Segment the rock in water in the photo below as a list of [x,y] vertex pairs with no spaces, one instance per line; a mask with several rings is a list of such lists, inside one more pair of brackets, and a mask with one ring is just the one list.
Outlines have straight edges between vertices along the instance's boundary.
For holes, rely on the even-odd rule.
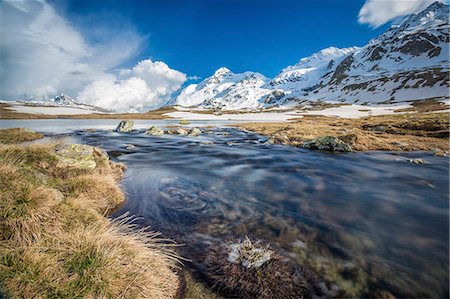
[[202,131],[200,129],[196,128],[192,128],[189,133],[189,136],[193,136],[194,137],[198,136],[202,134]]
[[134,122],[131,120],[122,120],[119,124],[116,129],[116,132],[129,132],[133,131]]
[[56,148],[56,153],[58,160],[58,167],[65,167],[83,169],[95,169],[96,165],[94,154],[94,147],[88,145],[74,144],[67,145],[63,145]]
[[424,164],[424,160],[418,158],[416,159],[407,159],[408,162],[419,165],[422,164]]
[[149,128],[145,133],[147,135],[157,136],[162,135],[164,134],[164,130],[161,129],[155,126],[153,126]]
[[187,125],[191,123],[187,120],[181,120],[180,119],[179,124],[183,125]]
[[176,134],[181,135],[188,135],[188,131],[182,128],[180,128],[176,130]]
[[304,148],[313,149],[332,151],[347,152],[352,152],[352,147],[343,141],[335,137],[331,136],[326,136],[324,137],[320,137],[304,143],[303,146]]

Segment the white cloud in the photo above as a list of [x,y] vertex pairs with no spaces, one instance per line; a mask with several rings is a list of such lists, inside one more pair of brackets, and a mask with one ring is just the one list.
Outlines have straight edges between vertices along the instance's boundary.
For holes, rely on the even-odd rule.
[[86,103],[115,110],[120,112],[133,111],[144,111],[159,107],[170,99],[171,94],[180,88],[187,78],[185,74],[171,68],[163,62],[159,61],[154,62],[149,59],[140,62],[131,69],[124,69],[120,70],[118,77],[113,79],[96,81],[89,85],[78,95],[77,100]]
[[358,20],[360,23],[367,24],[375,28],[380,26],[396,18],[406,15],[419,12],[437,0],[367,0],[363,6],[360,11]]

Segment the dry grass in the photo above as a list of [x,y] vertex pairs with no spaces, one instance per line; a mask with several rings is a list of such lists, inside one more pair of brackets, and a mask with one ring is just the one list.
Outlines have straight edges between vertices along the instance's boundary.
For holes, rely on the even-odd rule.
[[99,152],[95,157],[97,167],[92,170],[59,167],[54,144],[39,144],[16,145],[0,145],[0,290],[8,297],[19,298],[175,298],[179,281],[175,269],[177,265],[176,257],[167,240],[160,239],[156,234],[137,229],[124,219],[118,222],[114,222],[104,217],[105,213],[124,200],[124,196],[119,187],[118,182],[124,167],[112,162]]
[[440,111],[448,109],[450,109],[450,105],[446,104],[442,102],[437,99],[428,99],[424,100],[421,100],[412,102],[411,105],[413,107],[402,109],[396,110],[396,112],[417,112],[424,113],[436,111]]
[[88,114],[60,115],[47,115],[39,114],[23,113],[12,110],[10,105],[2,103],[0,105],[0,119],[150,119],[154,120],[165,119],[171,119],[163,114],[176,111],[173,107],[167,107],[145,113],[129,113],[107,114],[96,113]]
[[440,149],[448,152],[449,146],[449,113],[444,113],[412,113],[406,114],[375,116],[357,119],[345,119],[332,117],[312,116],[306,116],[290,123],[252,123],[235,125],[241,128],[271,137],[275,142],[289,144],[295,146],[301,146],[305,142],[318,137],[327,136],[335,136],[351,145],[353,149],[358,151],[375,150],[427,150]]
[[36,140],[44,137],[44,135],[40,133],[34,132],[28,129],[20,128],[12,128],[8,129],[0,129],[0,143],[6,144],[23,142]]

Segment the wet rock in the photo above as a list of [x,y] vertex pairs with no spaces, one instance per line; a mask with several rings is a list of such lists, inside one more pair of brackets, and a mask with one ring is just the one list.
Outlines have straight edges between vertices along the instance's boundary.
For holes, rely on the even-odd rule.
[[272,138],[270,138],[262,144],[267,145],[271,145],[275,143],[275,140]]
[[132,144],[130,144],[125,147],[128,151],[129,150],[134,149],[136,147]]
[[262,242],[254,242],[246,238],[246,239],[228,243],[214,243],[208,247],[204,260],[205,268],[205,275],[209,283],[215,286],[225,297],[252,298],[306,298],[319,297],[324,295],[319,285],[318,281],[311,272],[306,269],[302,269],[297,267],[275,250],[271,249],[269,245]]
[[407,159],[408,162],[419,165],[422,164],[424,164],[424,160],[422,159],[417,158],[415,159]]
[[202,146],[205,146],[214,145],[214,142],[210,141],[203,141],[205,142],[200,142],[201,147]]
[[304,143],[303,146],[304,148],[313,149],[332,151],[347,152],[351,152],[352,150],[351,146],[346,143],[343,141],[335,137],[331,136],[326,136],[324,137],[320,137]]
[[159,136],[164,134],[164,130],[162,130],[162,129],[155,126],[153,126],[149,128],[145,133],[147,135],[155,136]]
[[183,125],[187,125],[191,123],[187,120],[181,120],[180,119],[179,124]]
[[444,151],[440,149],[434,149],[433,151],[433,155],[435,156],[442,157],[446,157],[447,155],[448,154]]
[[202,134],[202,131],[200,129],[196,128],[192,128],[189,133],[189,136],[193,136],[194,137],[198,136]]
[[116,129],[116,132],[120,132],[124,133],[125,132],[129,132],[133,131],[134,122],[131,120],[122,120],[119,124]]
[[95,169],[96,165],[94,153],[94,147],[88,145],[74,144],[70,144],[66,145],[62,145],[57,147],[55,151],[58,159],[57,167],[64,167],[84,169]]
[[181,135],[188,135],[188,131],[182,128],[178,128],[175,132],[176,134]]
[[372,129],[372,130],[377,133],[382,133],[386,131],[386,127],[384,126],[377,126]]

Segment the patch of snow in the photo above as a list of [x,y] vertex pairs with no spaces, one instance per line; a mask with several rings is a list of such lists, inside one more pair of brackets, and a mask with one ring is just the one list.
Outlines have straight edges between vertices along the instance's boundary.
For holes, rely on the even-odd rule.
[[37,114],[50,115],[65,115],[82,114],[86,114],[99,113],[98,111],[81,109],[68,107],[52,107],[32,106],[13,105],[9,108],[12,110],[21,113]]
[[412,107],[411,105],[407,104],[401,105],[395,105],[375,106],[353,105],[346,105],[337,107],[327,108],[322,110],[314,111],[303,112],[299,112],[298,115],[311,115],[332,116],[344,118],[357,118],[371,116],[393,114],[398,114],[406,112],[394,112],[395,110],[404,109]]
[[183,119],[190,120],[225,120],[240,121],[263,122],[287,122],[288,120],[299,116],[292,112],[282,112],[278,113],[272,112],[250,113],[223,114],[222,115],[206,114],[182,111],[172,112],[164,114],[170,117]]

